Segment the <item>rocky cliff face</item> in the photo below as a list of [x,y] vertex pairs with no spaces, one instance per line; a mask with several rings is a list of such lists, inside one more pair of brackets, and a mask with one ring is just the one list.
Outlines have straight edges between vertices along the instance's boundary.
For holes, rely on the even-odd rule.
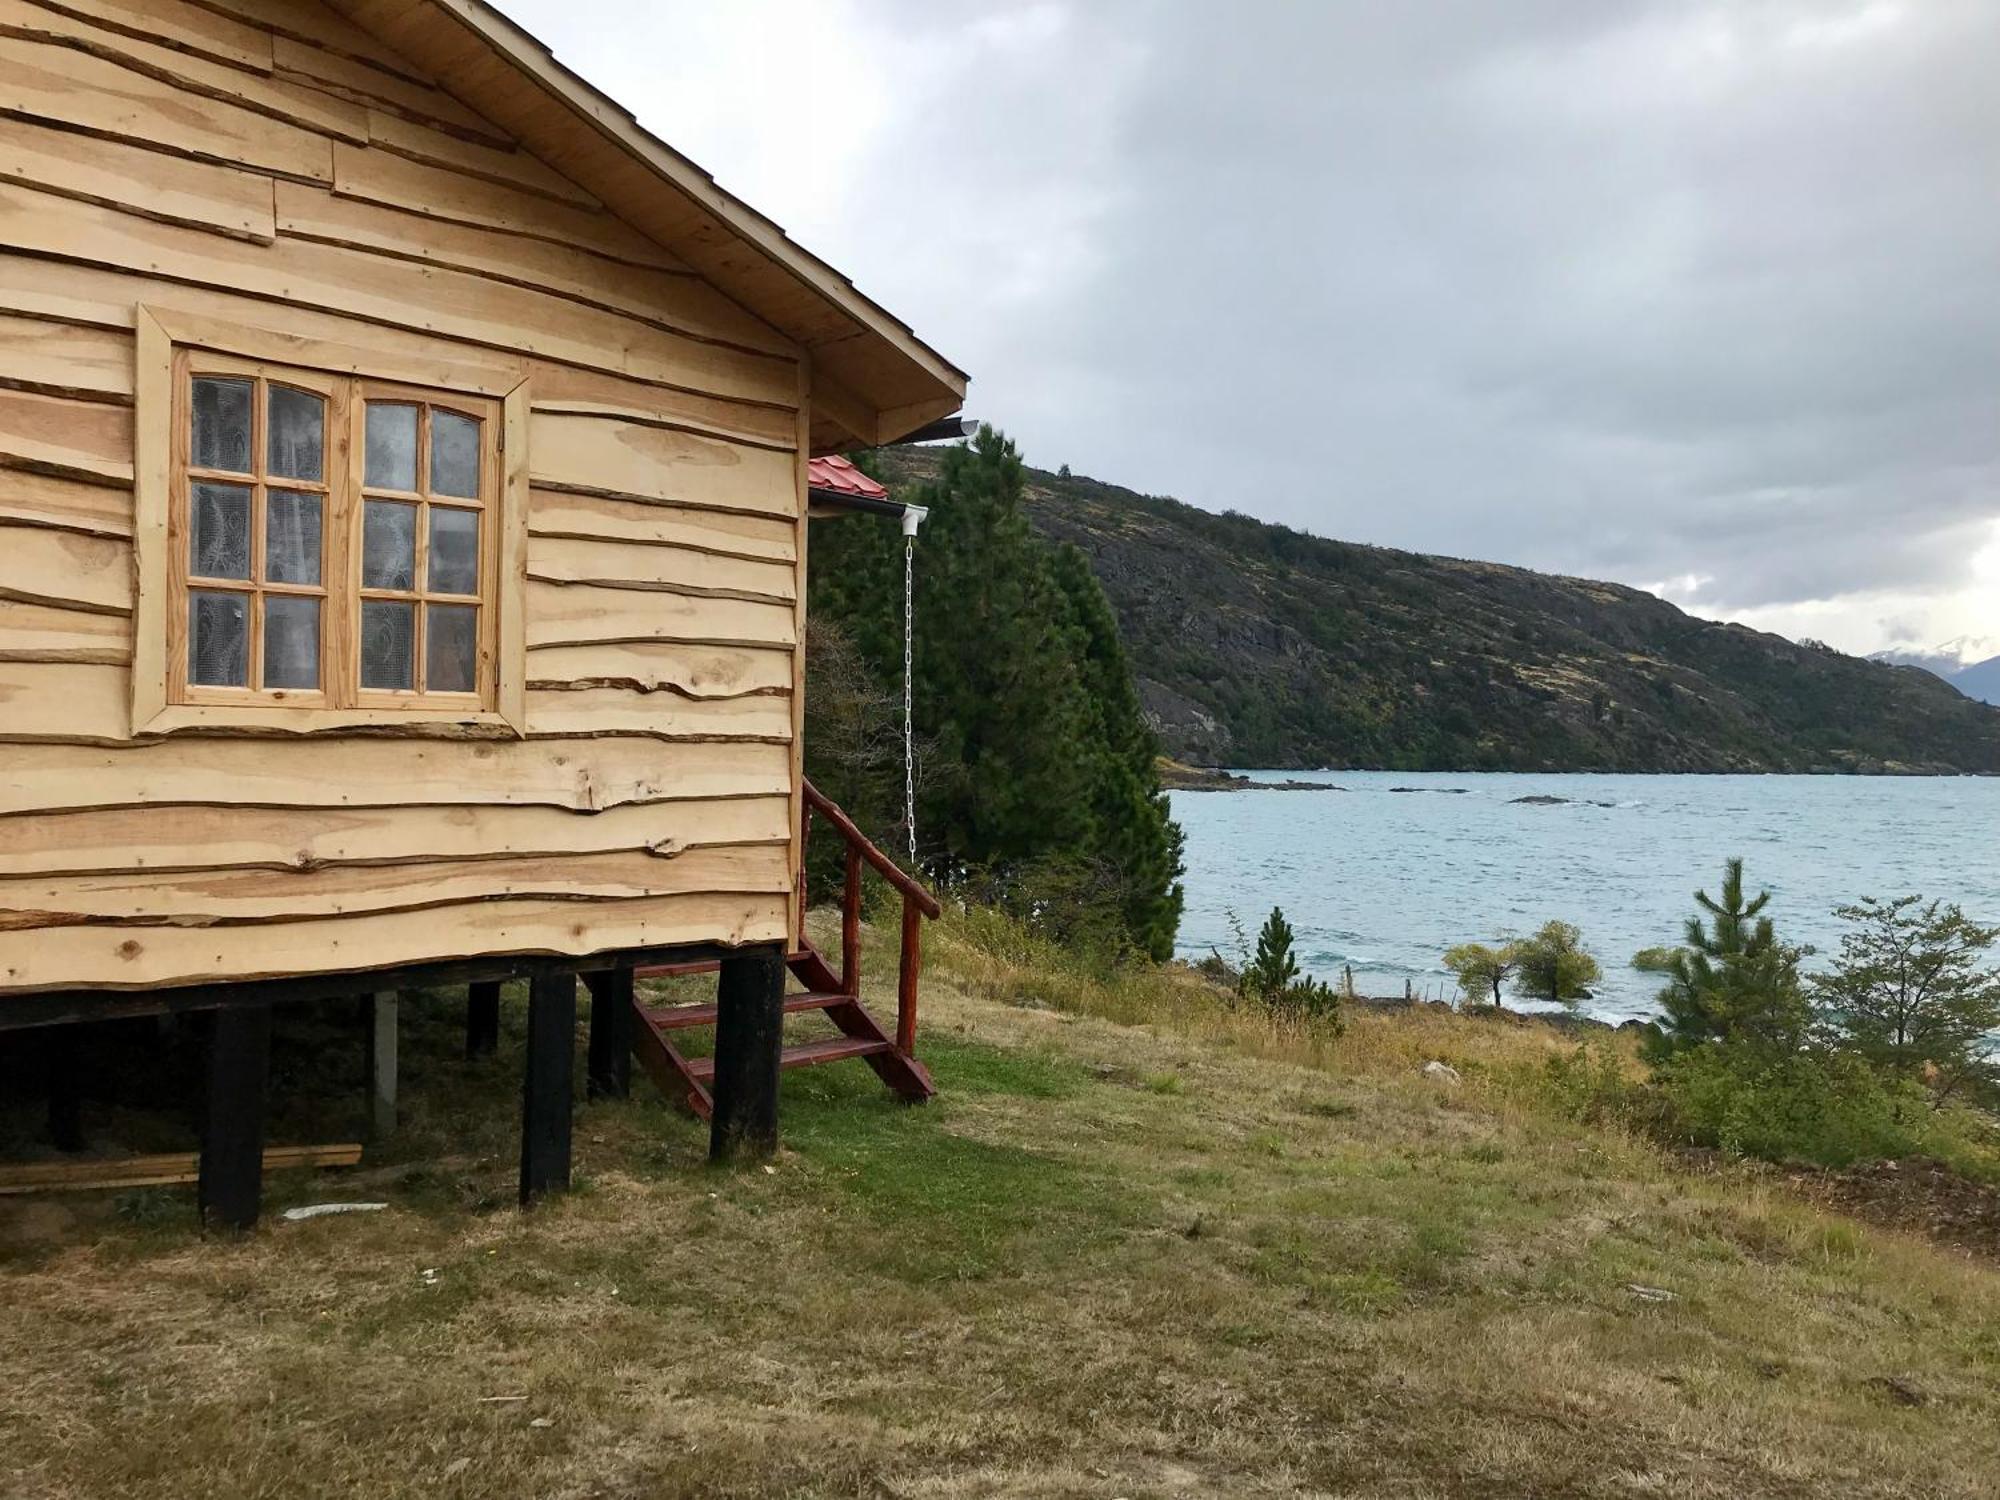
[[[1029,515],[1041,533],[1084,550],[1116,610],[1146,706],[1168,754],[1191,763],[1340,768],[1681,771],[2000,771],[2000,709],[1971,701],[1924,670],[1871,662],[1739,627],[1695,619],[1662,600],[1629,587],[1484,563],[1346,544],[1085,479],[1030,471]],[[885,454],[892,479],[916,482],[933,472],[936,457],[917,450]]]

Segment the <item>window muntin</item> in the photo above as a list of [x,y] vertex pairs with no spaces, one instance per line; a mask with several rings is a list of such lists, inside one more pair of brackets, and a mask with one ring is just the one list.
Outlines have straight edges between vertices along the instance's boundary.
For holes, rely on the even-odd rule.
[[485,647],[492,604],[490,518],[498,467],[489,461],[491,416],[458,403],[390,387],[364,386],[359,404],[364,457],[361,501],[359,685],[362,703],[488,694],[492,675],[492,652]]
[[182,474],[186,499],[185,543],[177,551],[176,575],[186,593],[178,611],[187,645],[173,666],[184,701],[204,701],[211,693],[324,703],[325,670],[321,645],[327,594],[324,524],[328,498],[324,458],[331,402],[323,383],[308,378],[222,368],[189,372],[187,379],[187,460]]
[[481,712],[495,708],[499,403],[176,350],[173,470],[170,481],[168,701],[193,705],[256,705]]

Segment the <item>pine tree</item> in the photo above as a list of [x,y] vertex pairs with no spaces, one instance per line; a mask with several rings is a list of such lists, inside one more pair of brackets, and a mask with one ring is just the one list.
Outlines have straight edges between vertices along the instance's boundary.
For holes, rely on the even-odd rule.
[[[927,742],[918,780],[918,820],[924,861],[942,878],[977,877],[984,893],[1031,913],[1053,933],[1169,957],[1181,907],[1181,838],[1158,783],[1154,752],[1110,608],[1080,552],[1052,548],[1032,532],[1023,511],[1024,473],[1013,444],[984,427],[972,442],[945,452],[938,478],[899,495],[931,513],[916,542],[914,717]],[[899,541],[862,521],[843,520],[814,527],[808,599],[815,621],[838,628],[878,683],[900,692],[902,665],[902,551]],[[898,817],[885,807],[862,825],[873,833]],[[808,766],[825,766],[809,740]]]
[[1299,971],[1293,950],[1294,934],[1280,907],[1274,907],[1259,933],[1255,954],[1243,975],[1243,985],[1247,992],[1273,1002],[1285,994],[1298,979]]
[[1114,872],[1123,925],[1133,944],[1157,962],[1170,958],[1183,904],[1181,828],[1171,820],[1169,801],[1159,782],[1157,741],[1144,719],[1135,684],[1108,600],[1079,548],[1065,543],[1054,550],[1051,573],[1066,599],[1088,724],[1079,748],[1089,759],[1086,768],[1094,822],[1092,849]]
[[1806,950],[1781,943],[1765,910],[1771,898],[1768,890],[1746,900],[1741,857],[1728,860],[1719,901],[1698,890],[1695,898],[1703,913],[1687,919],[1683,947],[1673,955],[1667,985],[1658,998],[1664,1014],[1649,1050],[1658,1058],[1710,1042],[1746,1043],[1781,1053],[1796,1051],[1807,1035],[1809,1013],[1797,967]]

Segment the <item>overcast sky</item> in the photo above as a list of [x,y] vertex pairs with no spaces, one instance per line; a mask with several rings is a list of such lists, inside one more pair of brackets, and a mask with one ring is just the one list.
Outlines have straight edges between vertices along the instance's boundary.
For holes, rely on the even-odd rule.
[[1862,651],[1979,636],[2000,653],[2000,0],[1644,2],[1640,0],[992,0],[501,0],[571,65],[895,312],[974,377],[969,411],[1012,433],[1031,461],[1345,538],[1605,577],[1653,588],[1692,609]]

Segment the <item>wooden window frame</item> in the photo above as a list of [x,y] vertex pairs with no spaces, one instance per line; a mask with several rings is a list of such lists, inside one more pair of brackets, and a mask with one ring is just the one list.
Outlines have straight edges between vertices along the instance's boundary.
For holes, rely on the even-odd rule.
[[[350,729],[446,736],[519,737],[525,732],[527,463],[528,388],[519,371],[481,368],[445,359],[411,359],[143,306],[137,310],[135,546],[138,585],[132,682],[134,734],[208,730],[303,734]],[[207,686],[187,683],[188,592],[211,585],[188,576],[190,380],[208,374],[251,378],[313,391],[328,399],[322,484],[295,486],[323,493],[321,586],[315,588],[265,584],[259,506],[253,504],[252,581],[217,581],[216,588],[261,598],[268,592],[322,596],[320,685],[313,690]],[[419,504],[416,589],[393,594],[415,604],[413,689],[406,691],[361,688],[359,632],[362,600],[391,595],[361,586],[361,527],[367,494]],[[367,401],[410,402],[420,407],[418,492],[407,494],[365,488],[362,435]],[[476,693],[424,693],[426,600],[479,605]],[[430,504],[481,513],[479,595],[432,595],[425,565]],[[482,421],[480,498],[429,496],[426,443],[431,409],[452,410]],[[253,422],[252,485],[262,486],[262,387]],[[249,682],[258,682],[261,608],[252,602]],[[294,488],[292,480],[276,479],[271,488]]]

